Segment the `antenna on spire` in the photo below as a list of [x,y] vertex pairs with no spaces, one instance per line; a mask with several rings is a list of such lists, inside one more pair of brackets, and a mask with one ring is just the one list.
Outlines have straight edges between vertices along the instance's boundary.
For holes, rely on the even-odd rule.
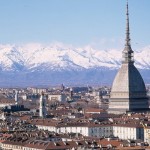
[[123,62],[126,63],[130,63],[128,62],[134,63],[134,57],[133,59],[134,55],[133,57],[134,53],[133,55],[134,52],[132,50],[130,40],[130,34],[129,19],[129,13],[128,4],[128,0],[127,0],[126,9],[126,37],[125,42],[126,40],[125,45],[125,47],[123,51]]
[[129,15],[128,4],[128,0],[127,0],[126,11],[126,46],[129,46],[130,44],[130,34],[129,21]]

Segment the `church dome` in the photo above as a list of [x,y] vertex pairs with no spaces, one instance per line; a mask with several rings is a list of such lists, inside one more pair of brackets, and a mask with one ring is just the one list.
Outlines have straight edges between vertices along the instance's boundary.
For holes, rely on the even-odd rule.
[[139,72],[136,67],[132,64],[122,64],[122,65],[115,78],[112,86],[112,90],[110,91],[115,92],[130,92],[128,91],[133,92],[146,92],[146,90],[144,82]]

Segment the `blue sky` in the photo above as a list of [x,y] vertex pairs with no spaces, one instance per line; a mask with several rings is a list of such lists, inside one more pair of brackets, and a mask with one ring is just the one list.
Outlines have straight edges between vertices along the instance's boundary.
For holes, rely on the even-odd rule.
[[[120,48],[124,44],[125,32],[125,18],[126,0],[0,0],[0,43],[5,44],[21,44],[34,42],[43,43],[47,44],[56,41],[61,42],[67,44],[71,44],[75,46],[80,46],[91,45],[94,47],[107,49],[108,48]],[[129,0],[130,22],[132,44],[135,48],[150,45],[150,10],[149,8],[150,4],[150,0]]]

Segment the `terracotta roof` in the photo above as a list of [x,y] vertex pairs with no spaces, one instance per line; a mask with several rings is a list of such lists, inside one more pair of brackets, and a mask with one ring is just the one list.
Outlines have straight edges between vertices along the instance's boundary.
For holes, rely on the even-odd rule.
[[140,122],[133,121],[123,122],[123,121],[115,124],[113,124],[113,126],[126,127],[139,128],[143,128],[143,127],[140,123]]
[[115,149],[117,150],[149,150],[150,148],[150,147],[140,146],[124,147],[120,146]]
[[11,100],[6,98],[1,98],[0,101],[0,103],[5,104],[15,104],[15,100]]
[[115,140],[111,139],[107,138],[109,139],[101,139],[99,142],[99,144],[105,147],[108,145],[113,145],[111,146],[116,147],[120,146],[120,144],[124,143],[122,141],[117,139],[118,140],[114,139]]
[[14,145],[18,145],[22,146],[26,144],[27,140],[28,139],[24,139],[24,140],[21,138],[12,138],[8,139],[1,143],[4,143],[2,144]]
[[70,149],[74,147],[75,148],[77,148],[79,146],[89,146],[87,145],[92,143],[88,143],[84,141],[69,141],[65,142],[61,141],[57,142],[48,142],[38,141],[40,142],[36,141],[34,141],[32,142],[27,143],[24,147],[34,148],[38,149],[53,150],[61,150],[59,149],[63,150]]
[[73,122],[74,121],[67,122],[69,121],[53,121],[50,119],[36,119],[28,121],[32,124],[36,125],[47,126],[63,127],[95,127],[106,126],[104,127],[108,126],[112,126],[112,124],[110,123],[102,123],[100,124],[96,123],[92,123],[85,120],[86,121],[82,120],[84,121],[80,120],[76,120]]
[[96,112],[94,113],[106,112],[105,110],[97,108],[86,108],[85,111],[85,113],[88,113],[93,112],[91,113]]

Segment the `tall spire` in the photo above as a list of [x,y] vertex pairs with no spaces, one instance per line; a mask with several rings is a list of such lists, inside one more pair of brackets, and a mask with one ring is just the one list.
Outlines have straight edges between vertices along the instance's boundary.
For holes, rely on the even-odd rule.
[[133,57],[133,52],[131,47],[130,38],[130,34],[129,19],[129,13],[128,4],[128,0],[127,0],[126,11],[126,36],[125,43],[125,47],[123,51],[123,63],[133,63],[134,62]]
[[126,46],[130,45],[130,34],[129,21],[129,15],[128,4],[128,0],[127,0],[126,11]]

